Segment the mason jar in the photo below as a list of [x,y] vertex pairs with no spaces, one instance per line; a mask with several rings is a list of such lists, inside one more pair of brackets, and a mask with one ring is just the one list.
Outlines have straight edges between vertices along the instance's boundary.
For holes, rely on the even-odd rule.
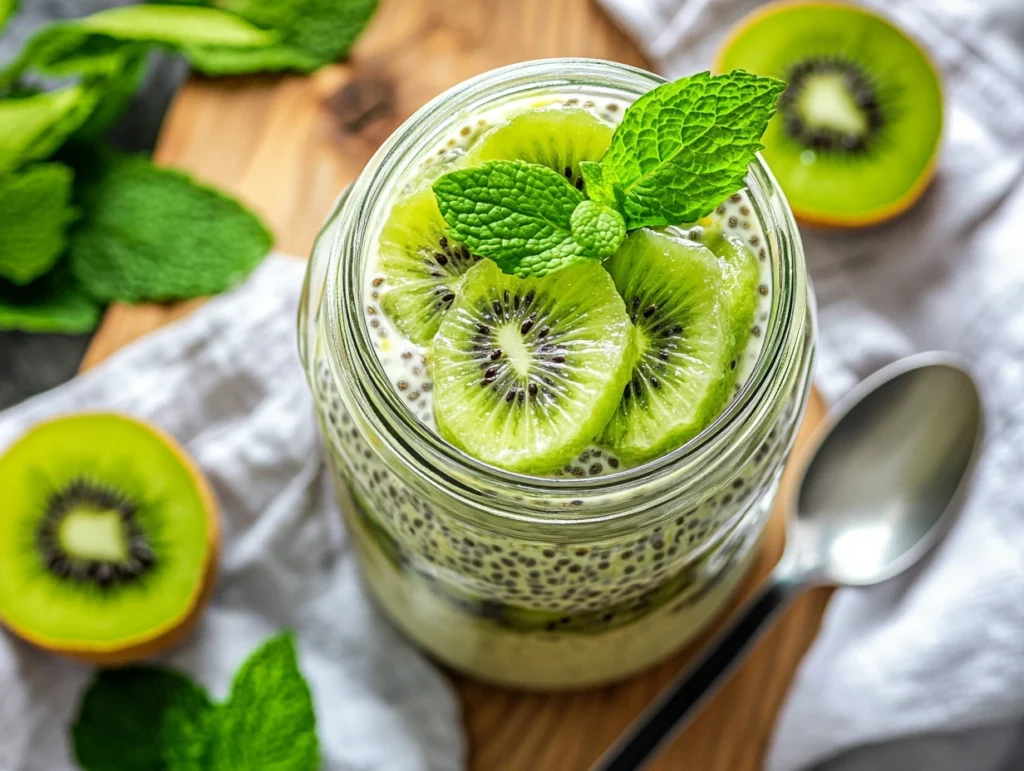
[[809,394],[815,334],[813,308],[800,238],[786,201],[760,157],[748,169],[746,196],[766,238],[761,258],[770,264],[771,304],[758,329],[764,340],[747,380],[721,415],[697,437],[659,459],[594,478],[528,476],[489,466],[456,449],[416,418],[390,383],[374,351],[364,310],[364,270],[389,203],[419,163],[456,131],[473,130],[473,118],[510,99],[571,92],[583,99],[614,98],[628,103],[665,81],[653,74],[621,64],[585,59],[559,59],[524,63],[492,71],[451,88],[418,111],[389,138],[334,207],[314,246],[299,313],[300,351],[312,391],[343,516],[368,589],[396,626],[443,664],[485,680],[534,689],[580,687],[621,678],[671,655],[718,615],[753,561]]

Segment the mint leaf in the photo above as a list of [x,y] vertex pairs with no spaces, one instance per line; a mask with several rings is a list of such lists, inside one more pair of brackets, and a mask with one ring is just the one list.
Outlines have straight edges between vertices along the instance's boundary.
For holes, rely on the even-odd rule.
[[571,217],[574,210],[584,199],[584,195],[561,175],[545,166],[517,161],[498,160],[446,174],[433,183],[433,189],[441,212],[455,240],[463,244],[472,252],[493,259],[505,273],[522,276],[539,276],[588,258],[572,237]]
[[72,86],[45,93],[19,98],[0,99],[0,174],[10,171],[30,161],[48,157],[61,146],[66,138],[80,127],[90,115],[98,99],[96,92],[84,86]]
[[57,267],[26,287],[0,280],[0,330],[16,330],[33,333],[81,334],[92,331],[98,325],[102,308],[72,276],[65,263],[60,263]]
[[0,31],[4,26],[19,10],[20,0],[0,0]]
[[185,50],[193,46],[206,46],[252,48],[270,45],[279,41],[276,34],[263,30],[235,15],[211,8],[176,5],[141,4],[112,8],[81,18],[74,23],[79,29],[121,40],[141,41],[167,44]]
[[71,271],[93,296],[101,300],[134,302],[182,299],[218,293],[240,282],[266,256],[273,239],[260,220],[235,200],[211,188],[196,183],[185,173],[156,167],[144,157],[110,154],[98,159],[92,168],[84,168],[75,189],[82,209],[82,221],[72,230],[69,257]]
[[618,249],[626,235],[626,226],[622,216],[616,209],[591,201],[583,201],[574,210],[571,219],[572,237],[587,255],[600,259],[610,256]]
[[278,0],[212,0],[212,4],[220,9],[235,13],[262,28],[279,33],[282,46],[293,49],[297,69],[313,69],[345,56],[376,11],[378,0],[293,0],[289,3]]
[[299,668],[293,637],[288,633],[272,639],[250,657],[236,675],[228,702],[221,707],[208,768],[217,771],[233,771],[237,769],[262,769],[266,771],[317,771],[320,762],[314,709],[310,690]]
[[98,95],[98,99],[89,117],[75,133],[72,138],[89,142],[102,140],[113,126],[122,116],[130,104],[148,68],[149,56],[149,47],[139,44],[125,44],[115,53],[111,53],[108,61],[111,68],[92,82],[94,89]]
[[58,260],[66,247],[66,231],[76,217],[76,211],[70,202],[73,176],[71,168],[55,163],[31,165],[22,171],[0,176],[0,278],[19,285],[27,284],[48,271]]
[[776,100],[785,88],[784,82],[738,70],[714,76],[705,72],[660,86],[642,97],[627,109],[600,164],[600,174],[584,171],[584,178],[595,199],[606,205],[617,205],[630,230],[640,227],[674,225],[699,219],[742,186],[748,166],[762,146],[759,140],[774,112]]
[[214,707],[204,691],[187,677],[167,669],[155,667],[133,667],[124,669],[100,671],[84,694],[71,733],[75,756],[84,771],[181,771],[206,768],[203,762],[213,726]]

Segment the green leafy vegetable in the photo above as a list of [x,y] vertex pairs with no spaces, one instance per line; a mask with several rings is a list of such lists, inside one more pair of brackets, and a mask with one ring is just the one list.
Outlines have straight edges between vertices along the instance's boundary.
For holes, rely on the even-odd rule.
[[591,201],[582,201],[572,213],[571,222],[572,237],[588,255],[602,259],[615,253],[626,236],[626,226],[621,214],[613,208]]
[[300,771],[313,770],[319,768],[319,751],[315,725],[315,714],[310,691],[299,669],[293,640],[290,635],[283,635],[271,640],[253,654],[236,675],[228,702],[220,708],[215,740],[211,749],[210,768],[219,770],[260,768],[276,771]]
[[97,102],[89,117],[75,133],[73,138],[92,142],[102,140],[115,123],[120,119],[130,104],[147,70],[149,59],[149,50],[147,46],[136,44],[124,45],[110,56],[111,69],[94,83],[94,89],[98,96]]
[[53,270],[28,286],[18,286],[0,279],[0,330],[19,330],[24,332],[78,334],[92,331],[98,324],[102,308],[81,286],[67,270],[66,264],[62,262]]
[[585,196],[561,175],[544,166],[516,161],[497,160],[443,175],[432,185],[440,210],[454,238],[474,253],[490,258],[506,273],[522,276],[539,276],[589,258],[572,237],[571,216]]
[[141,771],[202,769],[214,715],[214,706],[204,691],[187,677],[167,669],[154,667],[134,667],[125,669],[101,671],[84,694],[78,715],[71,729],[76,760],[86,771]]
[[207,46],[250,48],[270,45],[279,41],[276,34],[259,28],[235,15],[211,8],[177,5],[142,4],[112,8],[81,18],[75,23],[80,29],[122,40],[158,42],[185,49],[194,46]]
[[158,667],[138,667],[100,672],[84,694],[71,733],[76,757],[84,771],[315,771],[320,767],[319,751],[311,693],[298,666],[294,640],[289,633],[272,638],[249,657],[237,673],[228,702],[215,706],[201,688],[183,675]]
[[346,55],[373,15],[378,5],[377,0],[293,0],[289,3],[278,0],[211,0],[214,6],[241,16],[262,28],[280,33],[282,45],[297,52],[294,59],[297,69],[314,69]]
[[17,12],[20,4],[20,0],[0,0],[0,31],[4,26]]
[[584,171],[585,180],[601,204],[620,207],[628,228],[673,225],[694,221],[705,215],[729,195],[742,187],[747,168],[762,146],[759,140],[775,110],[775,102],[786,86],[782,81],[737,70],[714,77],[705,72],[660,86],[637,100],[625,113],[600,164],[601,174],[596,176],[592,168]]
[[48,271],[59,259],[65,249],[67,229],[77,214],[71,203],[73,173],[68,167],[55,163],[31,165],[22,171],[0,176],[0,278],[21,285],[29,283]]
[[161,301],[215,294],[239,282],[264,258],[272,243],[272,237],[260,220],[236,201],[211,188],[196,183],[182,172],[157,168],[143,157],[108,155],[101,159],[95,168],[86,172],[79,189],[84,217],[71,234],[70,269],[91,294],[104,301]]
[[0,175],[33,160],[47,158],[62,145],[65,139],[80,127],[88,119],[99,97],[96,92],[84,86],[72,86],[21,98],[0,99]]

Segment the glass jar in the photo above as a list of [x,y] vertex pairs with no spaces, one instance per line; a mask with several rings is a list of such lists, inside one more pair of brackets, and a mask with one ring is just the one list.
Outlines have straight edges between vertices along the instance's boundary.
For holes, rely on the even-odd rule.
[[363,313],[363,271],[389,200],[417,162],[473,116],[511,98],[569,92],[631,101],[663,82],[655,75],[620,64],[582,59],[533,61],[493,71],[452,88],[419,110],[392,135],[336,204],[315,244],[300,309],[300,348],[318,412],[341,507],[369,590],[398,627],[444,664],[486,680],[538,689],[577,687],[613,680],[649,666],[683,646],[718,613],[755,557],[784,465],[808,398],[815,336],[812,306],[800,239],[787,203],[760,158],[747,173],[748,197],[764,231],[774,287],[760,355],[739,394],[713,424],[683,447],[639,467],[587,479],[531,477],[490,467],[454,449],[415,418],[392,388],[375,355]]

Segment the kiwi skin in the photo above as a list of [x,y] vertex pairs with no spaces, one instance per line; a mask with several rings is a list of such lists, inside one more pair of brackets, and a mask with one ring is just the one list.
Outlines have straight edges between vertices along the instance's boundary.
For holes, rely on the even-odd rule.
[[[790,204],[794,217],[802,224],[836,230],[864,228],[879,224],[905,213],[920,199],[934,178],[942,145],[941,135],[945,132],[943,113],[940,118],[939,132],[940,136],[924,169],[912,185],[901,197],[885,207],[857,216],[825,216],[802,209],[797,205]],[[824,0],[779,0],[756,9],[737,22],[722,41],[715,53],[711,69],[715,74],[725,72],[724,61],[725,55],[744,31],[751,25],[778,12],[793,8],[813,8],[852,7],[848,2]],[[928,64],[934,73],[940,73],[932,57],[912,35],[904,33],[906,38]],[[945,101],[942,77],[937,77],[941,100]],[[860,6],[853,6],[862,12],[878,16],[874,12]]]
[[[106,667],[118,667],[130,665],[156,656],[183,641],[195,627],[212,596],[219,567],[222,543],[222,533],[217,499],[206,477],[187,453],[173,437],[158,427],[121,413],[86,412],[75,414],[79,416],[114,417],[132,422],[154,435],[170,449],[190,475],[207,512],[207,560],[202,580],[187,610],[183,615],[132,639],[119,641],[116,645],[105,644],[69,646],[60,644],[20,628],[0,616],[0,623],[16,636],[46,651],[84,663]],[[39,423],[36,427],[60,420],[63,416]]]

